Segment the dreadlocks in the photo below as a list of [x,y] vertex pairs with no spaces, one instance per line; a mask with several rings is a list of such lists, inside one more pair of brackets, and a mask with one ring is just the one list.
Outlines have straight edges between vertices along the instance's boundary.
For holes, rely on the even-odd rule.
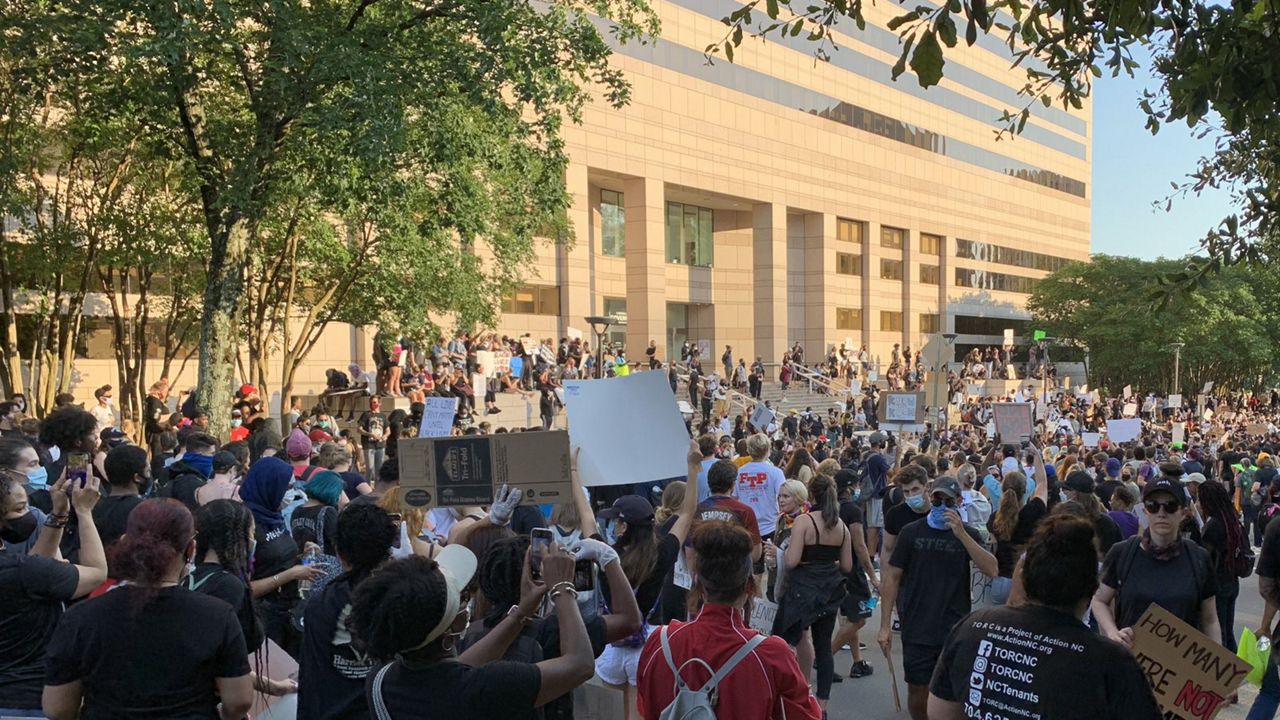
[[249,529],[253,523],[252,513],[243,503],[227,499],[213,500],[201,508],[197,516],[197,558],[202,558],[212,549],[223,568],[247,583],[250,576],[248,547],[250,534]]

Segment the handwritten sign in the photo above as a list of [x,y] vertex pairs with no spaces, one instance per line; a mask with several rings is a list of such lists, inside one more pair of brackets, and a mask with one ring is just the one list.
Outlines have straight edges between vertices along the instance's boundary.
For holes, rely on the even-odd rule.
[[749,419],[750,424],[758,430],[762,432],[766,431],[775,418],[775,413],[763,403],[759,403],[755,407]]
[[1172,409],[1177,409],[1181,408],[1183,399],[1181,394],[1169,394],[1166,407]]
[[1119,419],[1115,420],[1109,420],[1106,425],[1106,430],[1108,438],[1111,442],[1118,443],[1128,442],[1137,440],[1141,434],[1142,422],[1140,419]]
[[761,598],[753,598],[751,604],[751,614],[749,622],[749,626],[766,635],[771,634],[772,629],[778,608],[777,604]]
[[992,407],[993,417],[997,432],[1003,441],[1024,440],[1029,440],[1033,433],[1032,407],[1030,403],[993,403]]
[[880,422],[915,424],[922,423],[925,408],[924,393],[912,392],[886,392],[881,395],[880,414]]
[[419,438],[444,437],[451,435],[453,423],[457,408],[458,398],[430,397],[425,399],[422,422],[419,428]]
[[1132,385],[1126,385],[1123,389],[1123,399],[1128,400],[1133,396]]
[[1172,428],[1172,442],[1177,443],[1181,443],[1185,442],[1185,423],[1180,422],[1174,424]]
[[476,352],[476,364],[479,372],[487,377],[493,377],[496,370],[496,359],[494,351],[484,350],[480,350]]
[[1124,405],[1122,412],[1125,417],[1131,418],[1136,416],[1138,412],[1138,404],[1135,402],[1129,402]]
[[1223,706],[1226,699],[1242,684],[1251,668],[1249,664],[1159,606],[1153,603],[1133,628],[1132,652],[1147,676],[1166,720],[1211,720]]

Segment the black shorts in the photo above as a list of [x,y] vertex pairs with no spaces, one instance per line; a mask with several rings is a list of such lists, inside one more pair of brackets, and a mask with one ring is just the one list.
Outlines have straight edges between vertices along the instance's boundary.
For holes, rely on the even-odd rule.
[[939,646],[903,642],[902,646],[904,679],[907,684],[926,687],[930,684],[935,666],[943,648]]
[[868,604],[872,596],[872,592],[866,577],[861,568],[856,567],[853,572],[848,574],[846,583],[847,593],[841,607],[841,612],[845,619],[851,622],[872,617],[873,609]]

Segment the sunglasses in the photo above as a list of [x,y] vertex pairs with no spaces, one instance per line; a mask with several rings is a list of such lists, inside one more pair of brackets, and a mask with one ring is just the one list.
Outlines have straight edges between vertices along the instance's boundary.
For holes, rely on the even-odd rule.
[[956,508],[956,501],[949,498],[945,499],[937,498],[933,498],[931,502],[934,507],[941,507],[944,505],[949,508]]
[[1176,514],[1181,509],[1181,504],[1176,500],[1163,501],[1151,500],[1144,501],[1144,507],[1149,514],[1156,514],[1161,510],[1170,515]]

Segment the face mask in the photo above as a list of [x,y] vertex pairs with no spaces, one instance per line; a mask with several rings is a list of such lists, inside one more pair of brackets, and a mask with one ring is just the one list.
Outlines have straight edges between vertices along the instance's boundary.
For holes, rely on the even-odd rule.
[[916,495],[918,496],[907,497],[905,501],[909,508],[916,512],[922,512],[926,505],[926,498],[922,495]]
[[20,544],[26,542],[37,529],[38,522],[34,514],[29,509],[25,514],[16,518],[4,521],[4,525],[0,529],[0,540],[12,544]]
[[942,530],[947,529],[945,514],[948,508],[944,505],[931,507],[926,520],[927,524],[932,528],[936,530]]
[[48,473],[47,468],[41,466],[32,470],[28,471],[27,476],[28,483],[32,489],[44,489],[47,487]]
[[233,427],[239,428],[242,424],[242,419],[232,419],[231,424],[232,428]]

